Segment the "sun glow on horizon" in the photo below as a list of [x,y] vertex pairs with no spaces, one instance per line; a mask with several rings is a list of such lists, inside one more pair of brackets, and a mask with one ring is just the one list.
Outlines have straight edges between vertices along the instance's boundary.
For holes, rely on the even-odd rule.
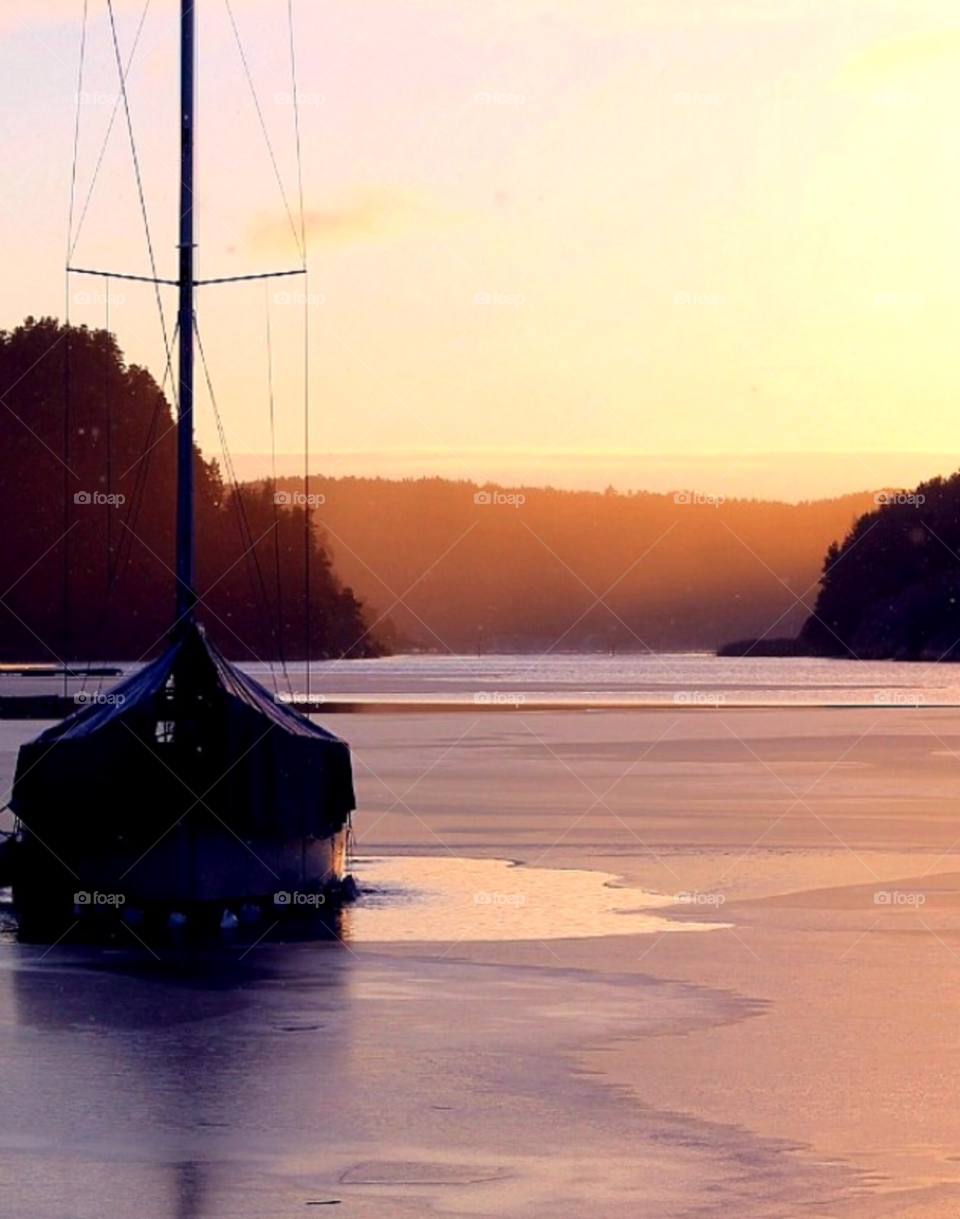
[[[959,243],[952,203],[960,186],[955,119],[960,32],[949,7],[841,5],[845,21],[823,22],[823,4],[717,7],[686,0],[667,13],[647,3],[493,4],[481,11],[462,0],[296,6],[307,279],[204,290],[197,308],[230,448],[244,468],[271,449],[265,333],[270,318],[279,453],[297,453],[302,435],[304,326],[309,329],[313,454],[336,454],[338,470],[447,472],[451,477],[538,477],[659,489],[666,475],[703,469],[740,491],[779,483],[788,498],[951,471],[960,460],[954,407]],[[274,159],[264,142],[229,24],[217,6],[201,11],[200,260],[206,277],[298,266],[300,215],[290,71],[284,32],[264,0],[248,0],[235,8]],[[16,0],[0,26],[9,162],[2,325],[15,326],[26,314],[63,316],[63,244],[76,93],[77,5],[31,7]],[[100,148],[114,115],[116,76],[106,20],[92,16],[80,119],[78,264],[149,272],[122,112],[117,113],[98,179],[87,201]],[[160,275],[174,269],[176,40],[168,3],[147,17],[130,76],[130,99]],[[149,287],[111,281],[110,321],[128,358],[163,374],[163,349]],[[73,278],[72,321],[105,325],[102,281]],[[140,6],[117,5],[124,54],[136,39]],[[202,401],[197,437],[206,452],[219,456],[215,421]]]

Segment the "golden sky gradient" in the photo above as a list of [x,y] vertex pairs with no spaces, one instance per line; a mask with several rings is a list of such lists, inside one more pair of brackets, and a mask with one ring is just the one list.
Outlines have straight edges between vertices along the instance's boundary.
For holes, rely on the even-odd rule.
[[[198,313],[231,449],[243,474],[261,472],[270,445],[265,329],[271,319],[280,454],[301,449],[304,307],[285,303],[283,293],[308,293],[312,464],[319,472],[409,474],[666,490],[694,483],[706,490],[796,498],[910,481],[960,465],[959,267],[960,19],[948,3],[640,3],[633,0],[340,0],[324,5],[295,4],[309,280],[204,290]],[[299,202],[284,0],[232,0],[293,223],[292,228],[223,3],[201,2],[200,268],[207,277],[298,265]],[[27,314],[63,314],[65,253],[82,0],[9,1],[0,13],[4,157],[0,324],[10,327]],[[176,4],[153,0],[132,63],[130,98],[160,275],[174,274],[176,170]],[[76,265],[149,272],[123,111],[118,111],[73,255]],[[75,219],[82,214],[113,108],[117,77],[105,0],[91,0]],[[163,346],[150,288],[111,281],[111,320],[129,357],[163,374]],[[74,278],[71,318],[102,326],[106,307],[75,294],[104,292],[102,281]],[[143,3],[115,3],[124,57],[131,53]],[[205,451],[219,453],[215,424],[204,401],[198,431]],[[477,304],[481,292],[507,299]]]

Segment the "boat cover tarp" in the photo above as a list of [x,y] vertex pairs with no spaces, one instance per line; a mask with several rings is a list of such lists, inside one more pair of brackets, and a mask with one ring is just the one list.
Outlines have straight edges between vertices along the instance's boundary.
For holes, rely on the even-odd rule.
[[19,753],[11,806],[28,831],[58,850],[100,841],[150,842],[185,818],[216,833],[217,827],[243,838],[327,837],[344,826],[355,803],[348,744],[301,715],[224,658],[197,625],[190,625],[162,656],[107,692],[113,701],[88,704],[22,747]]

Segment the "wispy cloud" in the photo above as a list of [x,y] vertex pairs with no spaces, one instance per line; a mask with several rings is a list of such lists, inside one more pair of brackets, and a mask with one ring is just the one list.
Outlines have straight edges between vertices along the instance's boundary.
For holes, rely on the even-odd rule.
[[[432,226],[451,217],[442,216],[435,203],[420,192],[378,184],[362,184],[349,189],[338,197],[322,204],[307,202],[304,219],[309,249],[349,245],[362,240],[381,240],[415,227],[422,228],[416,217]],[[260,213],[250,222],[248,243],[251,249],[262,255],[288,254],[295,243],[290,218],[283,209],[267,214]],[[292,225],[299,227],[299,216],[295,212]]]

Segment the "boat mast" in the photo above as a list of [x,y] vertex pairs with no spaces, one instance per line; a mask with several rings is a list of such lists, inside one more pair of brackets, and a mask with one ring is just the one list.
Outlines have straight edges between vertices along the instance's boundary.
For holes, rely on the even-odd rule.
[[195,253],[194,231],[195,101],[196,39],[195,0],[181,0],[181,166],[179,244],[179,304],[178,317],[179,339],[179,404],[177,438],[178,454],[176,549],[176,573],[177,579],[176,618],[178,631],[193,619],[195,603],[193,449]]

